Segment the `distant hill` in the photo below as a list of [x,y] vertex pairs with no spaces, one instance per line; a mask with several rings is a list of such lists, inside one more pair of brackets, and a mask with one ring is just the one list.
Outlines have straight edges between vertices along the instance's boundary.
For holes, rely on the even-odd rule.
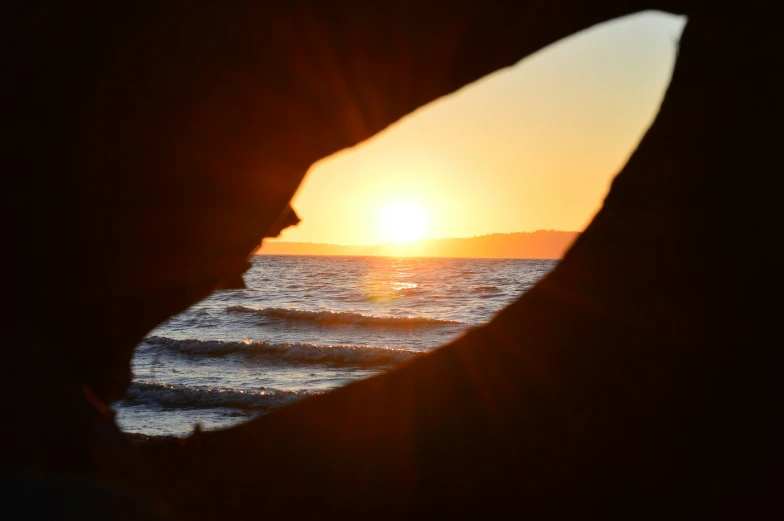
[[483,258],[535,258],[550,259],[561,258],[565,252],[578,236],[579,232],[548,230],[539,230],[534,232],[501,233],[465,238],[448,238],[423,240],[410,244],[387,243],[374,245],[340,245],[321,243],[279,242],[265,242],[257,253],[275,255],[312,255],[397,256],[454,257]]

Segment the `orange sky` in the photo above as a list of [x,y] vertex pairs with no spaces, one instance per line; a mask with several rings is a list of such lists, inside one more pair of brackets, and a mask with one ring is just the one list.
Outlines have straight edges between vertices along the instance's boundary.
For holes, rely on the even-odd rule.
[[341,152],[314,165],[292,203],[303,223],[285,231],[279,240],[344,244],[373,244],[396,238],[393,222],[396,208],[416,208],[415,217],[402,227],[416,227],[408,235],[431,237],[466,237],[497,232],[531,231],[538,229],[582,230],[597,210],[613,176],[622,165],[653,118],[668,83],[684,18],[656,12],[647,12],[601,25],[566,39],[509,68],[489,76],[455,94],[428,105],[364,144]]

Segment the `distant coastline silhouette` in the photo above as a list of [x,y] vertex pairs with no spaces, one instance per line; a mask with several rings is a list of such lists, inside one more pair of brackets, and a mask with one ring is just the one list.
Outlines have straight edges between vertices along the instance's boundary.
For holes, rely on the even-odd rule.
[[403,243],[386,243],[370,245],[345,245],[321,243],[276,241],[272,242],[267,241],[256,253],[275,255],[327,255],[370,256],[409,255],[427,257],[500,258],[559,259],[563,255],[578,236],[578,232],[547,230],[540,230],[533,232],[499,233],[463,238],[450,238],[422,239],[409,244]]

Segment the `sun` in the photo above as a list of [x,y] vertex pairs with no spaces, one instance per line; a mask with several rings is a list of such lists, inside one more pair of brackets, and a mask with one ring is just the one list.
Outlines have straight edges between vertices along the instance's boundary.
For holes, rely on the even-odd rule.
[[420,205],[413,201],[407,200],[400,200],[389,203],[381,209],[380,218],[381,233],[385,241],[402,242],[412,242],[423,238],[427,232],[428,226],[428,214]]

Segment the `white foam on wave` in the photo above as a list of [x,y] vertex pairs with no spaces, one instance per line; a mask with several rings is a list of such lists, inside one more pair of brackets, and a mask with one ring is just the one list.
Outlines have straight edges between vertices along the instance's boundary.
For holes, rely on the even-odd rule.
[[288,405],[306,397],[321,393],[313,391],[294,391],[269,389],[249,390],[214,387],[198,387],[142,381],[134,381],[130,386],[123,401],[128,405],[151,404],[164,407],[183,408],[212,408],[219,407],[249,409],[275,409]]
[[235,353],[255,354],[275,357],[290,362],[321,364],[375,366],[397,364],[424,354],[420,351],[361,345],[324,345],[305,343],[275,343],[263,341],[231,341],[187,339],[183,340],[155,336],[144,339],[144,344],[162,347],[183,353],[219,356]]
[[376,326],[413,327],[426,327],[464,324],[462,322],[421,316],[385,316],[365,315],[360,313],[352,312],[317,311],[270,307],[261,309],[252,308],[240,305],[226,307],[226,312],[253,314],[257,316],[284,319],[310,321],[326,324],[352,324]]

